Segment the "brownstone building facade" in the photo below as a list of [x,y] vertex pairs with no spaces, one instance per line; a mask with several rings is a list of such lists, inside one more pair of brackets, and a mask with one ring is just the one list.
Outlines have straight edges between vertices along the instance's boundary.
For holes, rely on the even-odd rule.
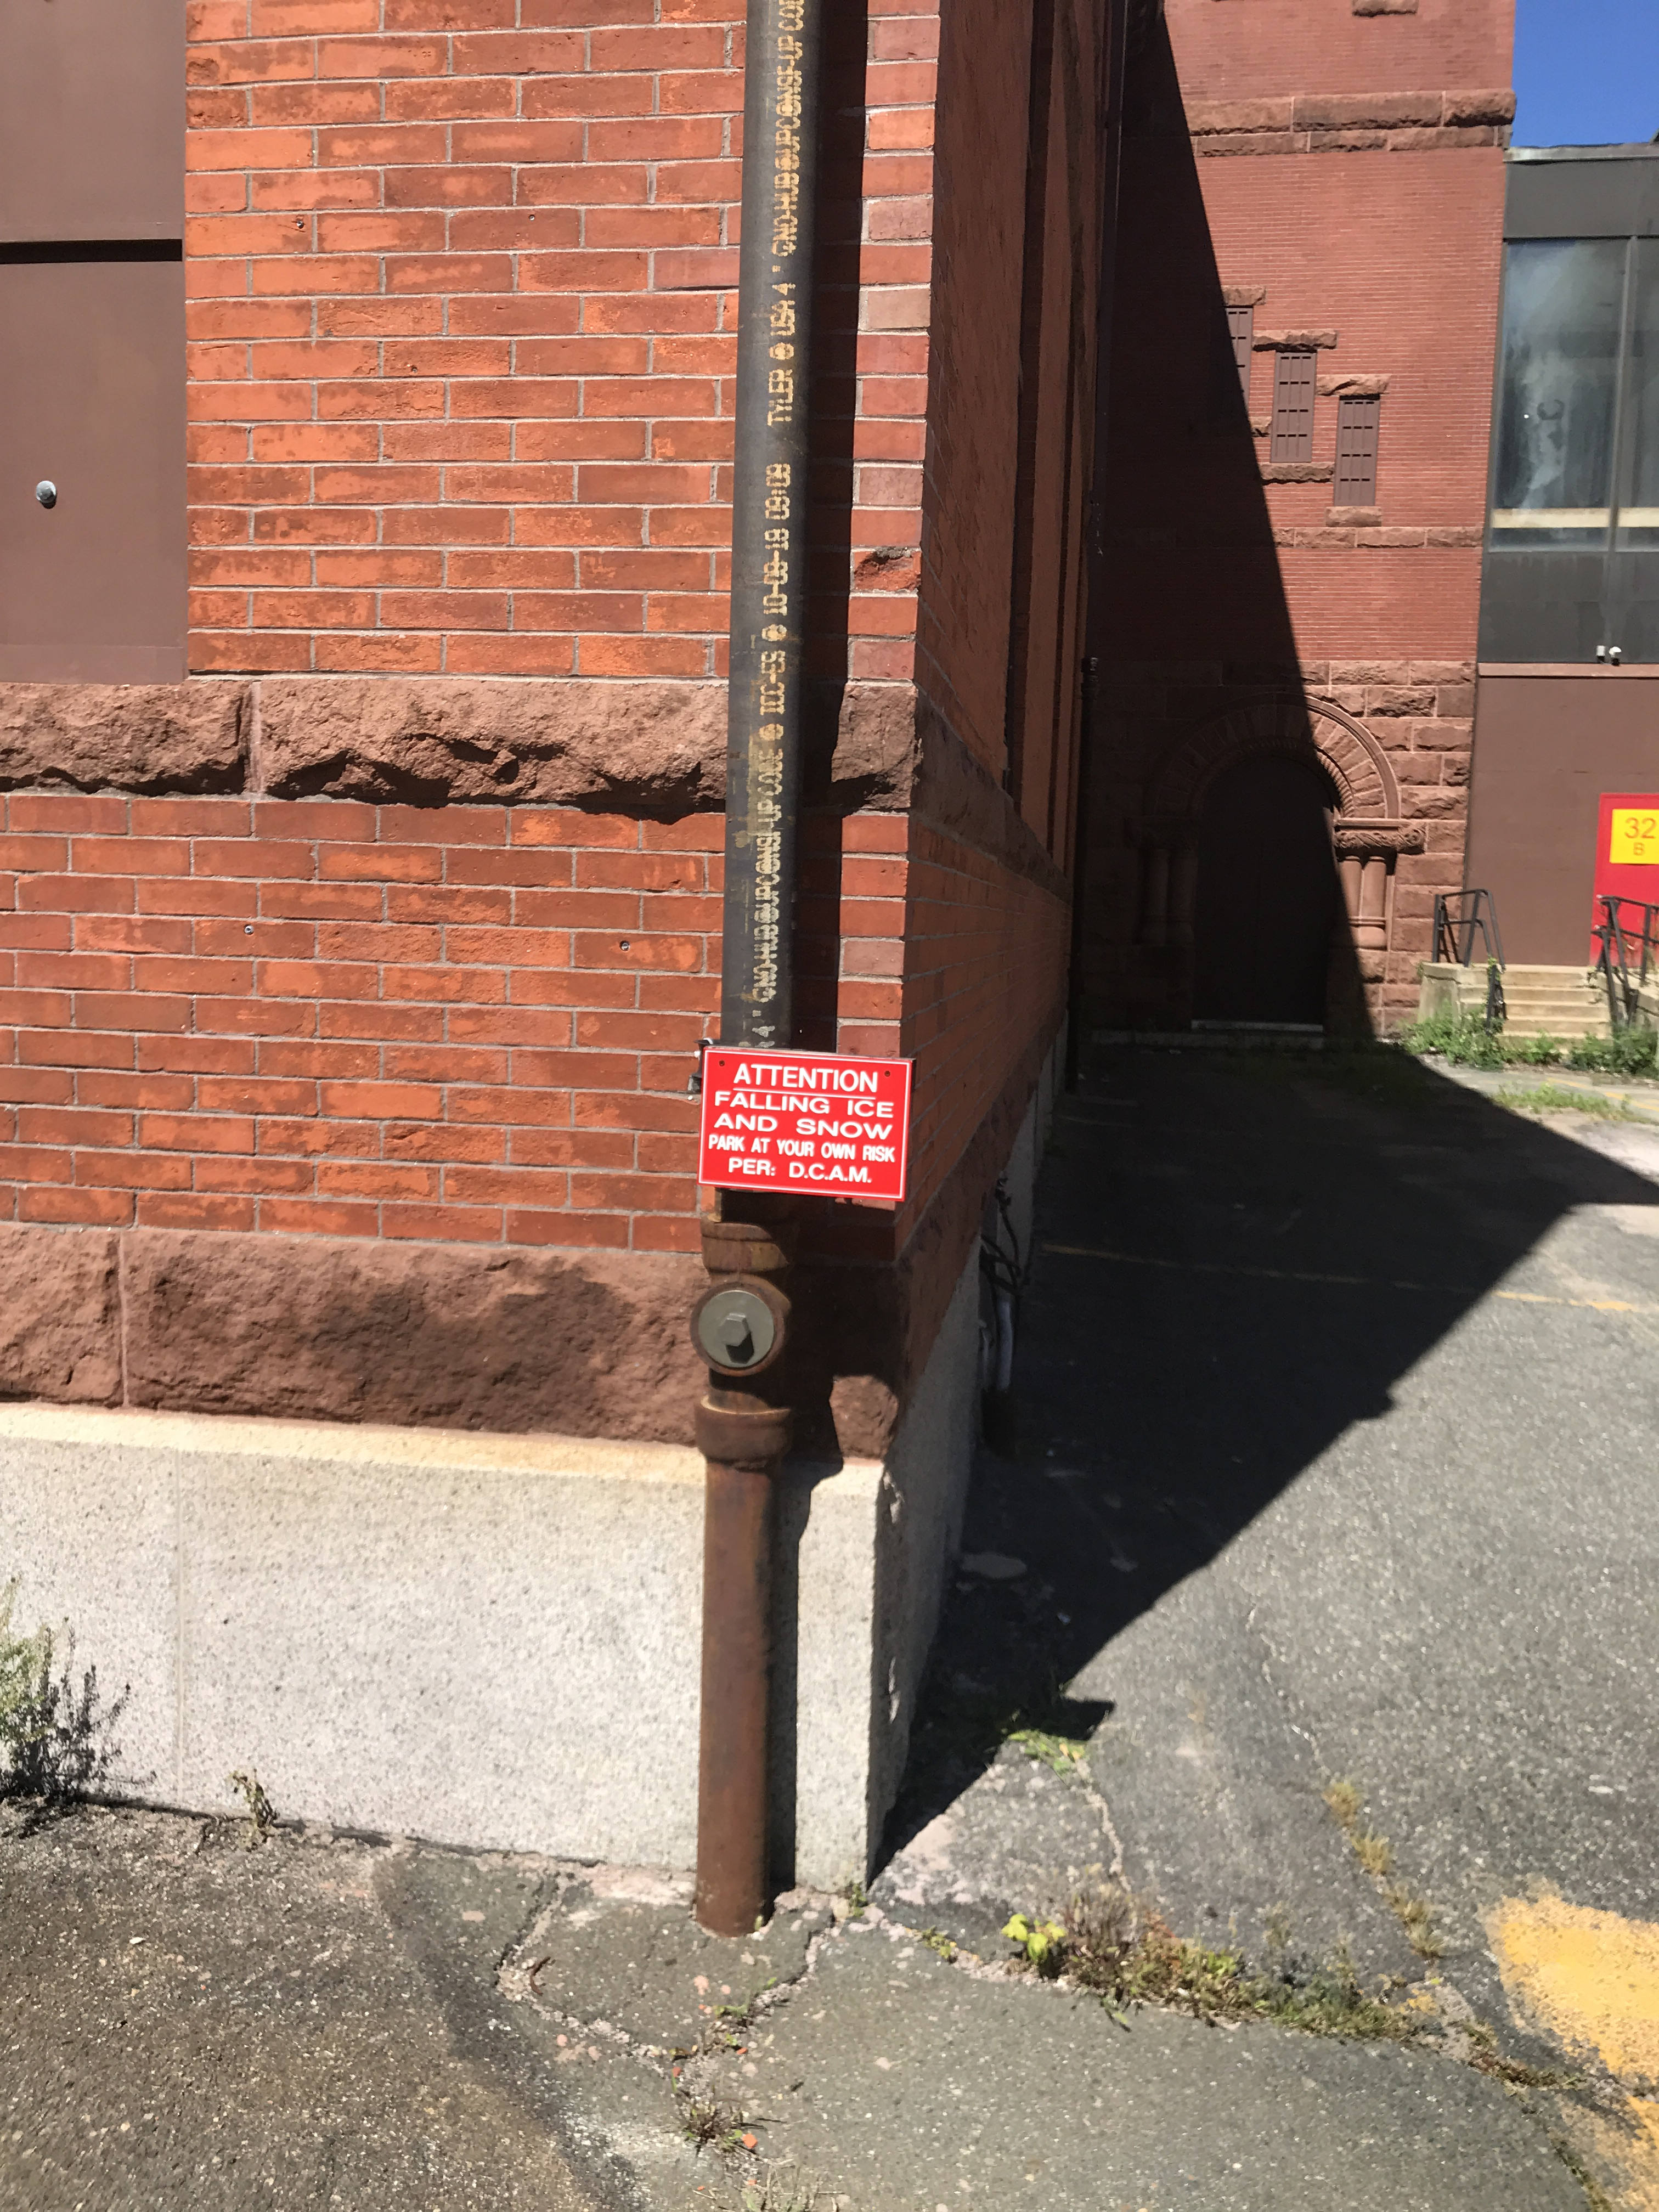
[[1091,757],[1085,993],[1096,1026],[1184,1029],[1191,1019],[1391,1027],[1414,1011],[1435,892],[1462,884],[1514,12],[1507,0],[1170,0],[1166,23],[1134,48],[1127,87],[1104,512],[1108,600],[1097,613],[1103,725]]

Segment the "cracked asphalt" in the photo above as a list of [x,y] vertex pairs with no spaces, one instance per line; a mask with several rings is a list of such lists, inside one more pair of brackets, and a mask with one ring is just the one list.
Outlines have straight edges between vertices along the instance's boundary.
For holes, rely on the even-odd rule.
[[[694,1929],[679,1877],[283,1832],[246,1851],[234,1827],[131,1810],[0,1815],[0,2204],[43,2211],[341,2205],[924,2212],[972,2205],[1097,2212],[1547,2212],[1659,2206],[1659,1837],[1651,1747],[1659,1644],[1654,1514],[1659,1291],[1659,1130],[1511,1115],[1470,1087],[1393,1060],[1243,1059],[1145,1050],[1112,1054],[1061,1107],[1042,1182],[1011,1432],[983,1459],[905,1787],[866,1909],[792,1894],[757,1937],[723,1944]],[[1115,1880],[1187,1936],[1308,1967],[1341,1957],[1422,2021],[1413,2044],[1347,2042],[1142,2009],[1119,2019],[1072,1988],[1009,1975],[1001,1922]]]

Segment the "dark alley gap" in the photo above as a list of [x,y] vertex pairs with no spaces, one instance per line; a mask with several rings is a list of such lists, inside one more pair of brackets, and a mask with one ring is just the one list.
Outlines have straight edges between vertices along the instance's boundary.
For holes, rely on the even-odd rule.
[[[1340,791],[1311,848],[1303,808],[1285,802],[1290,777],[1329,788],[1330,724],[1310,708],[1310,695],[1263,478],[1264,445],[1241,380],[1229,328],[1226,285],[1255,271],[1219,267],[1168,27],[1160,21],[1132,43],[1126,83],[1101,536],[1106,612],[1091,628],[1100,657],[1086,769],[1078,990],[1084,1025],[1158,1030],[1185,1026],[1191,1018],[1322,1022],[1334,1033],[1364,1037],[1374,1030],[1384,952],[1357,946],[1344,899],[1333,828],[1344,818]],[[1263,905],[1272,909],[1264,933],[1249,926]]]
[[[1014,1719],[1080,1735],[1099,1725],[1104,1703],[1066,1700],[1066,1685],[1140,1616],[1215,1559],[1351,1428],[1388,1413],[1399,1381],[1464,1321],[1575,1206],[1659,1205],[1656,1183],[1390,1051],[1301,1057],[1127,1048],[1093,1054],[1079,1091],[1060,1100],[1039,1184],[1030,1282],[1021,1310],[1012,1448],[980,1453],[963,1550],[1011,1555],[1028,1571],[1006,1583],[960,1577],[948,1597],[912,1737],[907,1778],[884,1838],[884,1865],[988,1769]],[[1659,1247],[1638,1253],[1659,1301]]]

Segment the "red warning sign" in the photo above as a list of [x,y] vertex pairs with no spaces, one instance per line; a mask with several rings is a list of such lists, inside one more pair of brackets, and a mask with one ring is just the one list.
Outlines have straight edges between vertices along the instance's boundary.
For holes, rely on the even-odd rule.
[[699,1176],[702,1183],[721,1187],[817,1191],[829,1194],[902,1200],[905,1188],[912,1063],[838,1054],[773,1054],[713,1047],[706,1054],[702,1079]]

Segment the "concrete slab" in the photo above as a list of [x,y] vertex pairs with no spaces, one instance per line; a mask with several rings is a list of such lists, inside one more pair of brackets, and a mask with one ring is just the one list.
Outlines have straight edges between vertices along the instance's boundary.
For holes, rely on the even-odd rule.
[[980,1978],[943,1962],[927,1948],[873,1928],[820,1945],[811,1975],[764,2017],[744,2056],[724,2062],[721,2088],[756,2117],[760,2159],[819,2179],[824,2199],[856,2212],[916,2212],[917,2207],[1041,2205],[1046,2212],[1153,2212],[1188,2205],[1215,2212],[1585,2212],[1583,2194],[1538,2128],[1498,2083],[1425,2051],[1325,2040],[1255,2026],[1230,2031],[1169,2014],[1138,2012],[1125,2028],[1098,2003],[1034,1981]]
[[[0,1820],[0,2012],[7,2024],[0,2087],[0,2201],[23,2212],[130,2211],[264,2212],[305,2205],[382,2206],[391,2212],[472,2212],[484,2205],[530,2212],[586,2212],[599,2201],[554,2139],[550,2106],[498,2046],[514,2040],[490,1970],[532,1902],[541,1870],[450,1859],[421,1899],[392,1852],[283,1838],[252,1852],[198,1823],[150,1814],[88,1812],[29,1831],[13,1812]],[[427,1917],[428,1947],[459,1964],[472,1984],[471,2007],[453,2015],[398,1927],[419,1911]]]

